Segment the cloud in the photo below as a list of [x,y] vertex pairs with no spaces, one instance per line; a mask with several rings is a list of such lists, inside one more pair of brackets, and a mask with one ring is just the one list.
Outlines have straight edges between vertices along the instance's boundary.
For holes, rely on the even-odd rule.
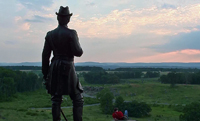
[[89,2],[91,3],[87,3],[86,6],[95,6],[95,3],[93,2]]
[[34,15],[32,19],[25,19],[25,22],[43,22],[41,23],[45,22],[53,20],[52,19],[48,17],[43,17],[38,15]]
[[155,50],[159,52],[164,52],[177,51],[185,49],[200,49],[199,42],[200,35],[200,31],[192,31],[194,32],[186,33],[180,33],[180,34],[168,37],[167,36],[168,42],[162,45],[151,46],[150,48]]
[[126,61],[129,62],[200,62],[200,58],[199,53],[200,55],[200,50],[190,49],[184,49],[186,50],[174,51],[163,53],[158,53],[150,56],[146,56],[138,58],[134,58]]
[[180,52],[184,54],[191,55],[199,55],[200,54],[200,50],[191,49],[187,49],[185,50],[181,50]]
[[[200,4],[196,4],[194,5],[190,5],[183,7],[179,7],[176,9],[159,9],[158,7],[154,6],[151,7],[138,10],[131,9],[115,10],[106,15],[100,15],[97,17],[93,17],[88,20],[86,20],[83,18],[78,17],[72,18],[72,27],[77,29],[82,32],[80,35],[86,37],[90,37],[94,38],[96,37],[100,38],[104,37],[113,38],[117,38],[117,37],[130,35],[134,33],[153,33],[163,35],[175,35],[182,32],[187,33],[193,31],[193,29],[189,29],[188,27],[194,28],[194,27],[199,25],[200,19]],[[171,5],[166,4],[165,7],[169,7]]]
[[29,30],[30,28],[30,24],[28,23],[24,23],[21,27],[22,30]]
[[3,42],[5,43],[3,44],[10,45],[15,45],[19,42],[16,40],[8,40]]
[[162,5],[161,8],[166,9],[176,9],[177,7],[176,6],[171,4],[166,4],[166,3]]
[[38,11],[44,10],[43,7],[48,7],[52,5],[53,4],[53,0],[27,0],[29,1],[25,0],[16,0],[18,1],[25,7],[28,9]]

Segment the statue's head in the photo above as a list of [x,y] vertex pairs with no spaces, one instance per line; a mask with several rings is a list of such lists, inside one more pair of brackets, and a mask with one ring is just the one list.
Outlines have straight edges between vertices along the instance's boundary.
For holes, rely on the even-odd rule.
[[69,12],[69,9],[67,5],[66,7],[60,6],[59,12],[57,13],[56,11],[57,19],[60,25],[65,25],[69,23],[70,19],[70,18],[72,15],[73,14]]

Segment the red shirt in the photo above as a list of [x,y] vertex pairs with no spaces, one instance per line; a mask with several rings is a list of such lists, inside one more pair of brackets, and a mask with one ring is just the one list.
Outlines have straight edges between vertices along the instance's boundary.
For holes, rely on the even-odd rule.
[[123,118],[123,113],[120,111],[116,112],[115,111],[112,115],[114,119],[115,118],[119,120],[122,120]]

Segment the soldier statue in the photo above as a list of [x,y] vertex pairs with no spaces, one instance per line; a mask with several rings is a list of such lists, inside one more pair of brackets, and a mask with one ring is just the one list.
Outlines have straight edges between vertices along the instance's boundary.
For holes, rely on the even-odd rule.
[[[69,95],[73,103],[73,117],[74,121],[82,121],[83,103],[84,102],[82,94],[83,90],[81,85],[76,74],[74,64],[74,56],[80,57],[83,53],[83,51],[80,45],[77,33],[74,29],[69,29],[67,25],[70,21],[70,17],[73,15],[69,11],[69,10],[68,6],[65,7],[61,6],[58,13],[56,12],[58,23],[58,27],[51,31],[47,32],[45,39],[44,46],[42,54],[42,71],[44,80],[44,85],[45,85],[48,92],[51,96],[52,106],[52,111],[53,121],[60,121],[61,119],[60,115],[62,110],[61,111],[62,96],[65,95]],[[50,60],[51,52],[53,52],[53,56],[50,64]]]

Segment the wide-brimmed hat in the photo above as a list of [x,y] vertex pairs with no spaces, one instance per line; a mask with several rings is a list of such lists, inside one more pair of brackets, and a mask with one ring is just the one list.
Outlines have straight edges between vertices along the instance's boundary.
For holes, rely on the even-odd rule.
[[56,11],[56,15],[63,16],[72,16],[72,13],[69,12],[69,7],[67,5],[66,7],[60,6],[60,8],[58,14]]

